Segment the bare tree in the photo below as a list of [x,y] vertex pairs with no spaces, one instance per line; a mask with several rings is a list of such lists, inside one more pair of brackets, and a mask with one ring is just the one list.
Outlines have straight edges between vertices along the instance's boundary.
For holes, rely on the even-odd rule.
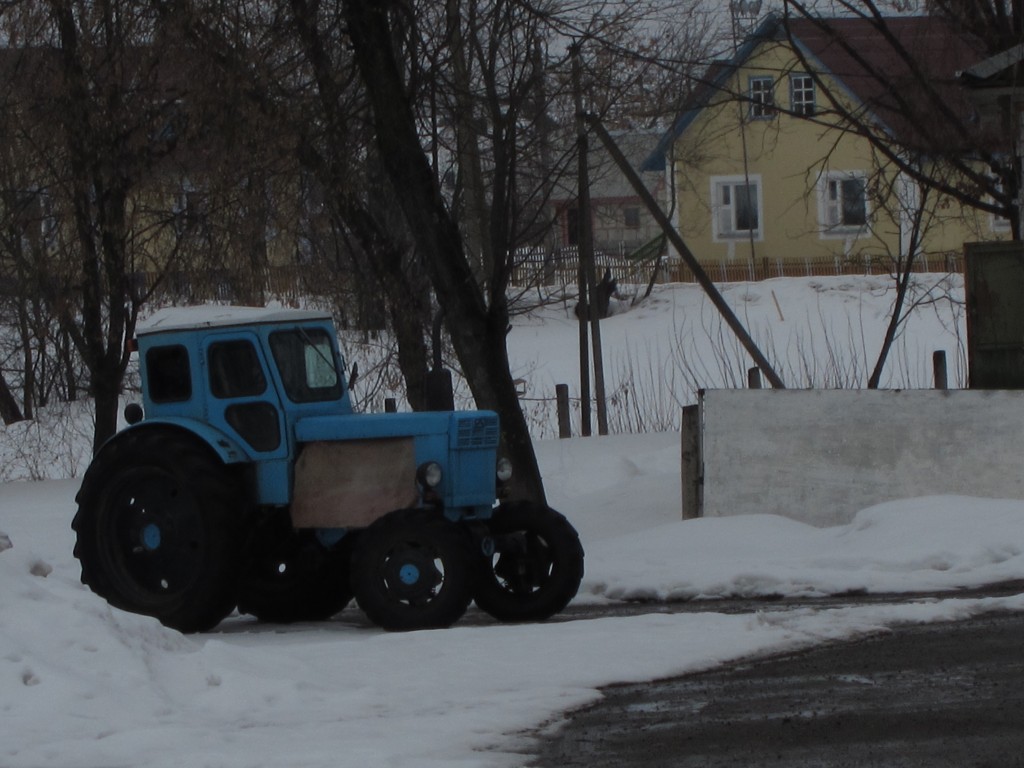
[[[26,0],[6,5],[0,12],[0,23],[12,44],[6,51],[18,71],[19,87],[11,91],[20,122],[13,147],[22,156],[34,179],[28,189],[51,206],[48,239],[32,265],[36,275],[45,275],[45,296],[61,332],[50,340],[69,373],[77,367],[72,358],[80,359],[86,373],[86,387],[95,400],[95,448],[115,431],[120,390],[129,355],[125,341],[132,336],[140,304],[132,275],[139,267],[135,239],[140,233],[137,199],[157,160],[171,151],[171,143],[163,133],[174,105],[162,81],[154,15],[138,4],[111,0],[96,2]],[[78,385],[69,378],[67,396],[72,398]],[[19,263],[29,264],[23,253]]]
[[[257,116],[250,93],[225,80],[215,51],[198,49],[163,3],[135,3],[122,0],[23,0],[0,9],[0,24],[12,44],[6,51],[18,69],[17,86],[9,91],[18,120],[10,149],[31,173],[30,183],[17,182],[8,188],[32,192],[49,206],[49,242],[29,256],[11,236],[5,240],[9,263],[26,265],[45,277],[44,297],[59,329],[40,342],[66,375],[68,398],[82,385],[95,398],[95,448],[115,431],[118,401],[129,356],[128,347],[140,309],[154,291],[168,289],[175,274],[190,282],[200,275],[219,281],[229,275],[236,298],[262,300],[262,277],[275,243],[274,224],[289,212],[277,207],[288,169],[281,159],[293,156],[294,143]],[[37,311],[30,327],[21,312],[22,325],[41,337],[44,317]],[[25,380],[36,374],[26,357]]]
[[471,390],[479,405],[496,409],[501,415],[507,449],[518,470],[517,495],[541,501],[545,498],[541,478],[509,368],[505,339],[508,328],[507,306],[503,295],[488,307],[475,278],[461,234],[444,201],[440,186],[423,149],[408,88],[399,69],[391,7],[354,0],[343,5],[350,39],[373,112],[373,121],[382,164],[424,260],[439,302],[445,309],[445,323]]
[[341,16],[325,12],[316,1],[291,0],[289,8],[298,49],[313,85],[306,101],[315,119],[303,120],[299,128],[304,165],[323,187],[338,231],[345,236],[348,256],[360,277],[358,284],[363,299],[382,295],[397,342],[399,366],[405,379],[407,398],[414,411],[428,407],[426,387],[428,360],[425,340],[430,321],[430,306],[426,280],[403,220],[391,214],[395,207],[388,188],[379,181],[380,171],[370,132],[366,131],[368,106],[351,55],[342,43]]
[[[508,289],[518,247],[541,241],[552,223],[548,204],[559,175],[574,169],[574,113],[569,85],[568,49],[551,50],[571,36],[592,40],[596,73],[600,69],[607,111],[654,69],[652,51],[640,48],[622,31],[643,18],[634,4],[531,3],[508,0],[474,3],[449,0],[443,5],[390,3],[371,8],[357,1],[344,5],[351,41],[373,109],[379,154],[425,261],[463,372],[478,404],[501,412],[509,448],[519,468],[530,474],[520,491],[540,499],[542,491],[530,443],[510,378],[505,344],[510,308]],[[621,60],[629,60],[628,77],[611,77]]]
[[1024,33],[1024,4],[1019,0],[928,0],[927,7],[929,11],[948,20],[983,42],[986,51],[990,56],[1004,51],[1021,42],[1021,38]]
[[[303,269],[316,293],[336,296],[340,320],[367,329],[382,329],[386,312],[398,342],[398,362],[405,379],[408,401],[415,410],[426,407],[424,382],[428,368],[425,339],[431,311],[420,266],[403,221],[395,217],[380,181],[365,118],[367,107],[344,37],[340,14],[314,0],[283,0],[271,3],[170,0],[156,3],[167,22],[175,25],[239,103],[232,113],[236,131],[244,135],[255,127],[271,141],[258,140],[249,155],[227,152],[228,165],[247,179],[265,177],[268,168],[285,180],[265,211],[290,236],[294,252],[275,254]],[[237,222],[245,223],[247,207],[231,208],[238,211]],[[222,186],[226,175],[220,168],[211,177]],[[239,189],[243,201],[250,186],[244,182]],[[252,158],[263,155],[265,164],[255,165]]]
[[[908,297],[909,282],[927,229],[936,222],[935,205],[957,204],[1006,219],[1016,240],[1021,236],[1015,202],[1022,183],[1010,114],[1000,126],[979,126],[976,111],[952,79],[956,69],[968,67],[984,56],[999,52],[1020,41],[1020,2],[951,0],[934,0],[928,4],[933,17],[902,18],[886,15],[884,5],[870,0],[843,0],[838,3],[846,19],[822,18],[810,5],[799,0],[785,0],[786,26],[791,35],[814,36],[844,55],[848,71],[840,74],[859,80],[859,92],[872,94],[869,104],[853,104],[841,93],[831,93],[829,82],[808,60],[802,48],[794,45],[805,71],[814,73],[816,84],[828,101],[829,109],[814,118],[867,140],[877,158],[873,200],[889,210],[892,220],[910,223],[904,250],[890,259],[897,290],[883,343],[867,384],[877,388],[892,345],[913,306]],[[851,19],[869,29],[882,51],[870,56],[841,29]],[[892,186],[903,182],[914,188],[910,199],[893,193]]]

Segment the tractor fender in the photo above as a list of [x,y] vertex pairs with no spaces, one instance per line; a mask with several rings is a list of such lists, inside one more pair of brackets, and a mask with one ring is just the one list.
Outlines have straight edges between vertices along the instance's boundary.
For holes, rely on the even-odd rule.
[[151,418],[122,430],[108,440],[107,444],[117,441],[123,435],[141,430],[173,430],[179,432],[186,432],[198,438],[209,446],[224,464],[236,464],[250,462],[251,458],[237,442],[222,432],[206,424],[188,418],[173,417]]

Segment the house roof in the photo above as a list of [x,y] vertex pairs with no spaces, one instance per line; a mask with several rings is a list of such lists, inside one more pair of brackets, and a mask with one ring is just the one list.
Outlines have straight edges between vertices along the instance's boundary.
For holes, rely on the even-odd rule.
[[[591,184],[590,193],[592,200],[633,198],[637,195],[631,184],[614,164],[601,142],[596,142],[591,148],[592,156]],[[633,168],[637,168],[656,145],[659,139],[658,133],[649,131],[618,131],[611,134],[618,147]],[[661,180],[657,179],[645,179],[647,189],[652,189]]]
[[[936,16],[888,17],[882,27],[870,19],[851,17],[813,19],[781,17],[775,14],[768,16],[729,61],[712,65],[690,101],[644,165],[645,169],[664,168],[664,158],[672,142],[684,132],[717,93],[727,89],[728,81],[764,43],[793,43],[814,70],[837,80],[859,108],[900,142],[927,150],[927,144],[936,140],[935,106],[927,101],[915,68],[934,84],[946,106],[960,114],[968,114],[972,108],[957,80],[960,71],[977,61],[984,50],[980,42]],[[900,46],[911,54],[913,61],[908,62],[898,53]]]
[[[790,19],[787,24],[791,38],[821,64],[828,73],[839,80],[852,94],[899,142],[928,151],[935,140],[952,142],[953,138],[940,130],[937,134],[935,120],[943,120],[920,85],[922,76],[932,83],[946,107],[964,118],[974,110],[956,78],[964,67],[977,60],[984,50],[981,42],[940,18],[932,16],[887,17],[882,29],[873,20],[860,18],[834,18],[819,24],[809,19]],[[908,62],[900,53],[900,47],[914,59]]]
[[[593,203],[619,202],[636,199],[637,195],[630,182],[618,168],[601,142],[593,141],[590,145],[590,198]],[[659,142],[660,133],[648,130],[622,130],[609,132],[632,169],[638,169]],[[577,199],[577,176],[573,173],[564,177],[549,201],[557,206]],[[661,187],[663,180],[660,174],[642,176],[645,186],[653,193]]]
[[715,94],[722,91],[731,76],[752,54],[757,47],[773,37],[778,27],[779,20],[776,15],[770,14],[754,33],[747,38],[732,59],[715,61],[710,66],[682,106],[680,113],[669,130],[660,139],[653,152],[649,154],[640,167],[641,171],[663,171],[665,167],[665,160],[673,143],[689,126],[709,103]]

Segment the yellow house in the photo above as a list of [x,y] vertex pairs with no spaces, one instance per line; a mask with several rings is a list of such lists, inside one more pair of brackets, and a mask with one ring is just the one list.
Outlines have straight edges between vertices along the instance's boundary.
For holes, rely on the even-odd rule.
[[[885,269],[903,265],[913,252],[917,269],[946,270],[965,242],[1008,238],[1009,221],[919,185],[849,123],[851,113],[891,140],[892,151],[937,175],[941,170],[925,151],[912,154],[914,126],[901,119],[884,87],[870,72],[894,72],[900,64],[875,27],[863,19],[829,19],[829,26],[854,43],[855,57],[812,22],[771,16],[740,46],[732,60],[711,67],[705,83],[644,165],[645,169],[663,168],[676,188],[676,226],[699,262],[750,267],[751,275],[794,274],[804,265],[873,264]],[[892,31],[907,49],[924,58],[943,88],[956,89],[955,74],[979,58],[978,49],[937,20],[925,17],[890,19]],[[961,93],[950,105],[970,108]]]

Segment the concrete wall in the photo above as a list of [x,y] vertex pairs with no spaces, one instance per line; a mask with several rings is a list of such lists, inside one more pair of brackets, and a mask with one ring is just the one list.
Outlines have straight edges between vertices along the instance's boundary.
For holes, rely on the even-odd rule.
[[[857,511],[883,501],[936,494],[951,494],[1024,499],[1024,391],[938,390],[889,391],[865,390],[711,390],[701,393],[698,418],[688,420],[698,432],[699,473],[692,470],[693,435],[683,435],[684,469],[690,464],[689,478],[684,471],[683,517],[765,513],[782,515],[815,525],[828,526],[849,522]],[[699,474],[704,482],[692,487]]]

